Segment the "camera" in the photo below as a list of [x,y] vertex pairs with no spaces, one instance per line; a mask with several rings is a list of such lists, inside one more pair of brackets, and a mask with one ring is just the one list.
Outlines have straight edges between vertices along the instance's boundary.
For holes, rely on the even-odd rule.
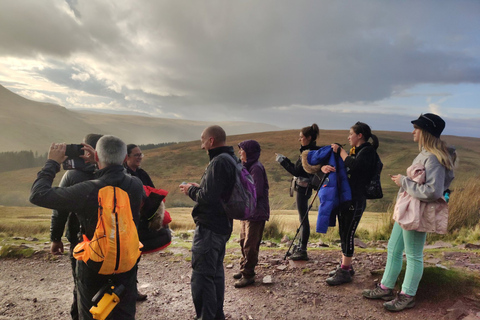
[[80,155],[84,155],[83,145],[81,144],[70,144],[66,145],[66,150],[65,154],[68,158],[63,163],[63,169],[65,170],[80,169],[85,167],[86,166],[85,162],[81,157],[80,159]]

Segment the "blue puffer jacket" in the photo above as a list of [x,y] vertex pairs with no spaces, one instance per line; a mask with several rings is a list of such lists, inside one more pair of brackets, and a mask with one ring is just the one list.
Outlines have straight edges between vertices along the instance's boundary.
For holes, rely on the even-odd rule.
[[348,180],[346,169],[343,160],[337,157],[330,146],[326,146],[316,150],[309,151],[302,154],[302,163],[305,171],[312,174],[318,172],[323,165],[330,165],[336,167],[336,172],[331,172],[325,180],[320,189],[318,194],[320,201],[316,228],[316,232],[322,233],[326,233],[329,226],[335,226],[335,216],[331,215],[335,208],[343,204],[352,200],[351,190]]

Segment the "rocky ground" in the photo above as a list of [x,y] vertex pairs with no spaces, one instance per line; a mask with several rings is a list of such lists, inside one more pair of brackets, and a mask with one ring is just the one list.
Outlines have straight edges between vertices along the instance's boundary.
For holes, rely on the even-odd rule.
[[[352,283],[330,288],[325,282],[328,273],[337,266],[340,254],[338,248],[313,248],[309,251],[310,261],[304,262],[283,261],[286,248],[276,248],[268,242],[261,250],[256,283],[251,287],[235,289],[233,275],[237,270],[241,253],[237,246],[228,249],[225,260],[226,282],[225,311],[228,319],[397,319],[462,319],[466,320],[480,319],[480,291],[463,292],[443,287],[441,276],[434,284],[422,282],[417,297],[417,304],[415,308],[398,313],[390,313],[382,308],[382,302],[366,300],[360,295],[363,289],[372,287],[381,277],[377,271],[385,266],[386,253],[381,244],[369,244],[372,250],[358,250],[354,263],[356,274]],[[54,257],[49,255],[46,244],[32,258],[0,259],[0,319],[68,319],[71,300],[72,282],[68,256]],[[191,269],[188,245],[174,244],[168,250],[143,256],[139,268],[139,290],[149,295],[146,301],[137,303],[137,319],[194,319],[194,309],[190,294],[190,281]],[[470,273],[480,273],[480,253],[478,247],[474,245],[453,248],[448,244],[437,244],[438,250],[428,251],[425,258],[426,266],[435,266],[440,270],[455,268]],[[265,285],[262,280],[268,275],[273,282]]]

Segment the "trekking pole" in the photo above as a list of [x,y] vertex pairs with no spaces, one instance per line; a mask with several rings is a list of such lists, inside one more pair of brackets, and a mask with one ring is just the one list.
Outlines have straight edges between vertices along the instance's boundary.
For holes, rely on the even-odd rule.
[[307,216],[315,201],[322,186],[329,174],[330,173],[326,173],[323,177],[316,192],[314,197],[306,211],[302,218],[302,219],[294,237],[285,255],[283,260],[286,260],[287,256],[291,255],[290,254],[290,251],[297,236],[298,236],[299,232],[302,227],[303,223]]

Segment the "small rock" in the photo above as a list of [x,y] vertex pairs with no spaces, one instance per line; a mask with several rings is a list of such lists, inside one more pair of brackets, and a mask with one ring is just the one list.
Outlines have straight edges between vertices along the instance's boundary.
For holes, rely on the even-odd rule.
[[282,271],[286,269],[288,267],[285,265],[281,265],[276,268],[276,269]]
[[425,260],[425,263],[433,264],[435,265],[441,262],[441,260],[439,259],[427,259],[429,260]]
[[357,238],[355,238],[354,241],[354,245],[361,248],[367,248],[367,245],[359,239]]
[[314,306],[319,306],[321,305],[321,301],[323,301],[319,298],[315,298],[313,302]]
[[480,249],[480,244],[473,244],[469,243],[465,245],[465,248],[470,249]]
[[229,264],[225,266],[226,267],[224,268],[231,269],[235,266],[233,264]]
[[281,240],[281,243],[286,243],[291,239],[287,236],[289,235],[284,235]]
[[262,281],[263,284],[271,284],[273,283],[272,276],[270,275],[268,275],[264,277]]

